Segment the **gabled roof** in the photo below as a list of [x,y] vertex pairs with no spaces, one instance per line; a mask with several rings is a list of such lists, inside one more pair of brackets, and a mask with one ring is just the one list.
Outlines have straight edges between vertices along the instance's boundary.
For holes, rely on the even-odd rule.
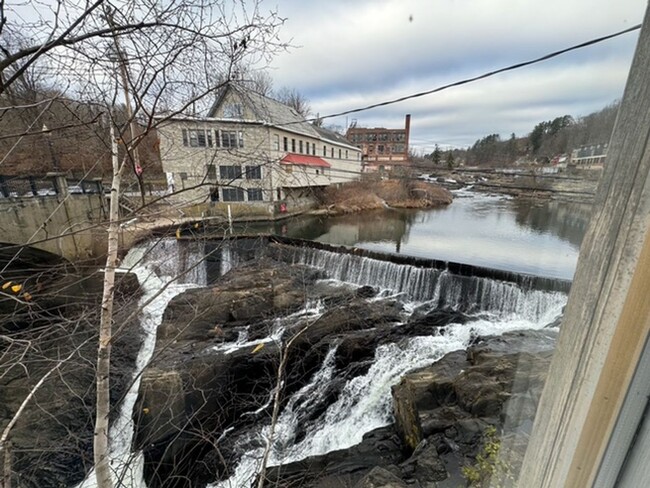
[[278,101],[262,95],[238,84],[229,81],[218,93],[216,100],[208,114],[209,117],[215,117],[218,110],[230,92],[234,92],[241,101],[254,115],[257,122],[264,123],[307,135],[314,137],[318,137],[318,133],[310,123],[306,122],[304,118],[292,108]]
[[330,168],[331,164],[319,157],[307,155],[291,153],[289,153],[280,160],[280,164],[297,165],[302,165],[309,166]]

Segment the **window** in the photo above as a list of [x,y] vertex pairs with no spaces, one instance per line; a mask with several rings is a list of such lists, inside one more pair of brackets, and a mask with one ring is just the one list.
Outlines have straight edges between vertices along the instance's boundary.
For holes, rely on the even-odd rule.
[[323,145],[323,155],[325,158],[327,154],[326,147],[327,146]]
[[273,138],[274,140],[273,144],[274,148],[274,150],[279,151],[279,135],[275,134]]
[[312,143],[312,155],[315,156],[316,152],[316,143]]
[[245,173],[246,171],[246,179],[260,179],[262,178],[261,173],[261,167],[259,166],[246,166]]
[[216,132],[217,147],[228,148],[244,148],[243,133],[240,131],[232,131],[220,130]]
[[183,143],[184,146],[195,147],[212,147],[212,135],[211,131],[207,131],[203,129],[182,129]]
[[348,150],[346,150],[345,153],[345,158],[348,159]]
[[302,155],[303,151],[303,142],[301,139],[299,142],[299,151]]
[[292,138],[291,141],[291,152],[295,153],[296,151],[296,140]]
[[220,168],[220,178],[230,180],[238,179],[242,177],[242,173],[241,166],[234,165],[230,166],[224,166],[226,165],[218,167]]
[[248,197],[248,201],[263,201],[263,192],[261,188],[249,188],[247,191]]
[[283,137],[283,150],[288,152],[288,139],[287,137]]
[[384,152],[384,145],[382,144],[378,144],[377,147],[377,152],[381,154],[385,153]]
[[332,146],[331,151],[331,158],[334,158],[334,149]]
[[338,158],[341,159],[342,157],[342,151],[339,147],[338,152]]
[[318,169],[315,170],[317,176],[318,175],[320,174],[320,170]]
[[207,178],[213,180],[215,180],[217,176],[216,175],[216,166],[213,164],[208,164],[207,167]]
[[244,192],[242,188],[223,188],[223,201],[244,201]]

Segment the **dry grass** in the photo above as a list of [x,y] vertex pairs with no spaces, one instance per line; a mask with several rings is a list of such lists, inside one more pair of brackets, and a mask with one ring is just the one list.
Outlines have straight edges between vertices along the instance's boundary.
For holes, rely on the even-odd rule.
[[392,180],[353,182],[342,185],[338,188],[329,186],[324,196],[323,205],[332,214],[352,213],[365,210],[380,209],[386,206],[400,208],[427,208],[450,204],[453,198],[449,191],[437,185],[425,182],[417,181],[391,179]]

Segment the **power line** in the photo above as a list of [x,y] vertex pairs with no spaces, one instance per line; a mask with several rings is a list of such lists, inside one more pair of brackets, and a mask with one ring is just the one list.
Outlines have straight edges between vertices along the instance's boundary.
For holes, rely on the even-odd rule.
[[[503,73],[545,61],[554,58],[572,51],[580,49],[606,41],[634,31],[640,29],[643,24],[638,24],[629,28],[604,36],[597,38],[556,51],[531,60],[518,63],[473,77],[467,78],[428,90],[368,105],[362,107],[308,119],[305,120],[308,122],[347,115],[394,104],[408,100],[421,97],[446,90],[450,88],[467,84],[494,76]],[[290,122],[282,125],[289,125],[299,123],[297,122]]]

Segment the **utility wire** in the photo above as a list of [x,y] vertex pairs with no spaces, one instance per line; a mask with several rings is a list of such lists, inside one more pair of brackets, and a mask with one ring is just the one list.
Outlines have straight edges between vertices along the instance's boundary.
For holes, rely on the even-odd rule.
[[[381,102],[365,106],[323,116],[308,119],[304,120],[308,122],[347,115],[394,104],[408,100],[421,97],[442,91],[451,88],[467,84],[494,76],[498,74],[510,71],[545,61],[569,52],[593,45],[612,39],[641,28],[642,24],[638,24],[618,32],[597,38],[553,52],[537,58],[508,66],[473,77],[464,79],[424,91]],[[304,122],[291,122],[278,125],[289,125]]]

